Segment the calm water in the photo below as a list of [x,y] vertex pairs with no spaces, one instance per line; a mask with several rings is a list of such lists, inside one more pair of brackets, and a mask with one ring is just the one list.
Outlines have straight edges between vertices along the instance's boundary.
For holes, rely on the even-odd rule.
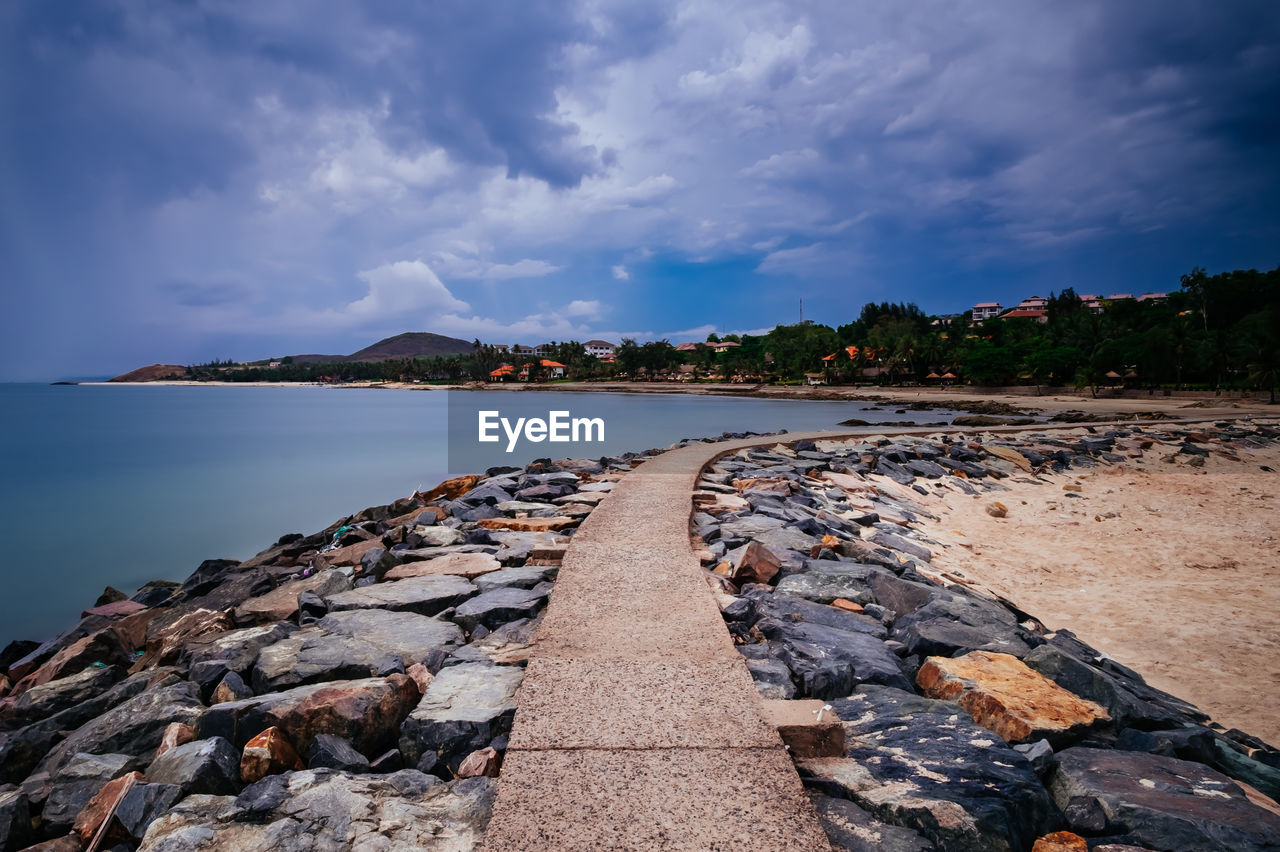
[[[0,505],[6,536],[0,598],[0,646],[13,638],[45,638],[70,625],[108,584],[130,593],[150,579],[182,580],[206,557],[248,558],[288,532],[311,532],[367,506],[383,504],[463,470],[448,470],[446,392],[297,388],[173,387],[117,387],[0,385]],[[858,403],[660,395],[466,392],[468,406],[491,396],[494,407],[519,416],[561,408],[607,421],[606,441],[593,456],[666,445],[689,436],[717,435],[724,431],[833,428],[843,419],[936,421],[947,418],[944,412],[867,411]],[[524,445],[512,457],[496,451],[491,464],[521,463],[552,452],[547,445]]]

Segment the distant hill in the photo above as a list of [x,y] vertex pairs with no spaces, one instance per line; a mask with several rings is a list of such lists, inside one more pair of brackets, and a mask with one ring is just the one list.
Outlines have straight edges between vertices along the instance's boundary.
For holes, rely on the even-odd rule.
[[407,332],[383,339],[350,355],[301,354],[292,356],[295,363],[339,362],[370,362],[395,359],[470,354],[473,350],[473,342],[428,332]]
[[169,379],[181,379],[186,376],[187,370],[185,366],[175,365],[154,364],[149,366],[142,367],[108,380],[112,382],[138,382],[157,381]]

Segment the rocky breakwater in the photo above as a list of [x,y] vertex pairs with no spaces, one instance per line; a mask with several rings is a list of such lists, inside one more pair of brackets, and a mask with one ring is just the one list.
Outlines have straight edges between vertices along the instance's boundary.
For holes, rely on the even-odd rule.
[[765,446],[725,455],[705,470],[694,498],[693,537],[729,628],[764,698],[825,700],[844,722],[844,755],[796,761],[835,848],[847,850],[1249,850],[1280,849],[1280,751],[1243,732],[1221,728],[1191,704],[1149,686],[1140,674],[1081,642],[1067,630],[1049,631],[1034,617],[954,571],[944,572],[930,564],[941,545],[921,532],[921,522],[931,517],[921,497],[932,494],[979,495],[991,514],[1003,513],[1001,480],[1031,477],[1045,482],[1079,468],[1123,464],[1153,448],[1174,451],[1175,462],[1195,466],[1212,452],[1231,457],[1245,448],[1275,446],[1280,430],[1265,425],[1222,423],[1191,428],[1174,426],[970,436],[956,434]]
[[452,479],[425,493],[360,512],[312,535],[290,534],[248,561],[206,560],[184,583],[151,582],[129,597],[110,589],[74,626],[48,643],[12,642],[0,657],[0,850],[106,848],[174,852],[190,850],[473,848],[486,827],[529,645],[573,530],[626,472],[653,452],[616,458],[550,461]]

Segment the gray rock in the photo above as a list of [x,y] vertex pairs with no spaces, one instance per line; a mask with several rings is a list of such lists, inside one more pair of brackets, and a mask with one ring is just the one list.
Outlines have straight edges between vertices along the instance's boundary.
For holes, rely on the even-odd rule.
[[776,588],[778,593],[791,595],[826,605],[838,597],[864,604],[873,600],[869,579],[873,574],[883,570],[875,566],[856,563],[822,561],[813,563],[813,567],[807,572],[789,575],[779,581]]
[[902,579],[887,572],[879,572],[868,577],[876,603],[894,612],[899,616],[907,615],[914,612],[937,597],[949,594],[939,587]]
[[1145,753],[1075,747],[1059,753],[1057,766],[1047,783],[1055,801],[1064,809],[1075,799],[1095,800],[1106,816],[1105,834],[1120,836],[1126,841],[1155,849],[1248,852],[1276,849],[1280,844],[1280,815],[1252,803],[1238,786],[1227,777],[1201,764]]
[[791,671],[785,663],[776,659],[748,659],[745,664],[751,674],[760,695],[765,699],[786,700],[795,698],[796,690],[792,678]]
[[45,801],[42,816],[42,823],[47,833],[53,834],[69,831],[78,815],[89,802],[108,782],[132,770],[137,764],[136,758],[122,754],[94,754],[76,753],[59,772],[51,774],[48,795]]
[[892,637],[904,643],[910,653],[925,656],[953,656],[973,650],[982,650],[1009,654],[1021,658],[1030,652],[1026,633],[1019,628],[1016,616],[998,604],[963,595],[950,594],[937,597],[908,615],[899,617],[893,626]]
[[185,795],[179,786],[157,783],[140,783],[134,785],[121,800],[115,812],[115,819],[135,841],[142,839],[151,823],[168,810]]
[[508,568],[480,576],[473,581],[476,587],[482,592],[487,592],[497,588],[508,587],[530,589],[537,585],[554,577],[558,571],[558,567],[552,566],[524,566]]
[[464,602],[458,606],[453,616],[454,622],[466,630],[470,631],[481,625],[491,630],[518,619],[534,617],[544,604],[548,593],[544,591],[506,587],[499,587]]
[[920,459],[914,459],[906,462],[903,466],[908,472],[915,475],[932,479],[941,477],[947,474],[947,470],[938,464],[931,461]]
[[930,700],[902,690],[863,685],[849,698],[830,701],[846,727],[846,757],[799,761],[798,766],[810,785],[829,795],[849,799],[881,821],[916,831],[942,849],[995,850],[1002,852],[1030,849],[1035,839],[1059,827],[1058,813],[1028,761],[989,731],[980,727],[952,702]]
[[874,470],[878,474],[886,476],[899,484],[910,485],[914,480],[914,475],[900,464],[882,455],[877,459]]
[[834,852],[932,852],[937,848],[931,842],[915,831],[881,822],[849,800],[811,793],[810,798],[814,805]]
[[865,615],[846,611],[781,592],[771,593],[756,593],[752,595],[755,617],[767,617],[782,621],[799,621],[823,625],[845,631],[864,633],[883,640],[888,634],[881,622]]
[[189,682],[178,682],[145,691],[84,725],[71,734],[42,760],[37,768],[53,775],[62,769],[79,752],[126,754],[148,763],[169,723],[176,722],[191,724],[204,708],[196,685]]
[[270,850],[368,850],[374,852],[407,849],[469,850],[477,847],[489,820],[497,787],[496,779],[477,778],[447,783],[413,770],[404,770],[388,775],[355,775],[321,768],[272,776],[246,789],[240,798],[192,797],[178,804],[150,826],[139,852],[266,852]]
[[463,633],[452,623],[421,615],[383,610],[354,610],[327,614],[314,625],[304,628],[283,641],[262,649],[253,672],[253,685],[259,693],[276,691],[298,685],[372,676],[386,657],[398,654],[406,666],[425,661],[432,651],[451,649],[463,643]]
[[465,540],[465,536],[456,530],[448,527],[440,526],[416,527],[414,531],[424,547],[442,547],[461,543]]
[[870,535],[869,540],[882,546],[908,554],[926,562],[931,561],[932,555],[928,548],[911,541],[905,537],[881,530],[877,530]]
[[786,562],[787,560],[786,552],[791,551],[808,556],[814,547],[821,544],[821,538],[811,535],[794,526],[786,526],[764,532],[753,539],[765,546]]
[[523,677],[523,670],[517,667],[465,664],[443,669],[430,684],[417,708],[412,711],[401,727],[400,750],[410,764],[421,765],[425,756],[455,772],[462,759],[472,751],[485,746],[496,736],[509,732],[515,711],[515,696]]
[[411,612],[428,616],[435,615],[462,602],[476,593],[477,587],[462,577],[447,575],[430,575],[389,582],[385,582],[332,595],[325,599],[331,612],[366,609],[382,609],[397,612]]
[[370,761],[359,752],[345,739],[327,734],[320,734],[316,736],[308,755],[308,768],[313,769],[328,768],[358,774],[369,772]]
[[755,538],[765,533],[779,529],[784,525],[780,519],[753,514],[724,521],[720,526],[721,538],[746,540]]
[[209,739],[197,740],[172,748],[153,760],[144,773],[150,781],[180,787],[183,794],[232,795],[239,792],[240,754],[224,737],[214,737]]
[[187,644],[180,657],[180,664],[189,667],[201,662],[223,659],[228,670],[244,676],[248,673],[262,648],[276,643],[295,633],[299,629],[292,624],[280,623],[244,628],[217,634]]
[[1042,777],[1052,768],[1054,752],[1051,745],[1047,739],[1042,739],[1034,742],[1016,745],[1012,747],[1027,758],[1038,775]]
[[911,684],[904,674],[899,660],[882,641],[866,633],[846,631],[824,625],[786,619],[764,618],[755,625],[768,640],[779,658],[792,672],[802,697],[830,699],[849,695],[857,684],[874,683],[910,690]]
[[15,729],[55,714],[102,694],[125,676],[124,670],[116,665],[103,668],[89,667],[80,672],[33,687],[14,700],[12,704],[0,703],[0,729]]
[[18,789],[0,794],[0,850],[7,852],[24,848],[33,840],[31,828],[29,803],[26,795]]

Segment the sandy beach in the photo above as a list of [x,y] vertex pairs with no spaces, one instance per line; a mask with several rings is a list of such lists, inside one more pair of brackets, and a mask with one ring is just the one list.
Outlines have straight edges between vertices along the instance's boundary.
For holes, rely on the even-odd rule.
[[942,518],[923,527],[947,548],[934,560],[1002,595],[1053,629],[1070,629],[1088,643],[1141,673],[1149,682],[1201,707],[1223,726],[1243,729],[1274,743],[1280,740],[1280,708],[1271,695],[1280,677],[1280,472],[1280,452],[1233,448],[1240,461],[1231,461],[1214,452],[1199,469],[1185,465],[1188,455],[1171,462],[1173,449],[1158,446],[1142,458],[1067,475],[1016,476],[1003,481],[1012,491],[996,496],[1009,509],[1007,518],[994,518],[985,509],[991,498],[955,495],[930,507]]

